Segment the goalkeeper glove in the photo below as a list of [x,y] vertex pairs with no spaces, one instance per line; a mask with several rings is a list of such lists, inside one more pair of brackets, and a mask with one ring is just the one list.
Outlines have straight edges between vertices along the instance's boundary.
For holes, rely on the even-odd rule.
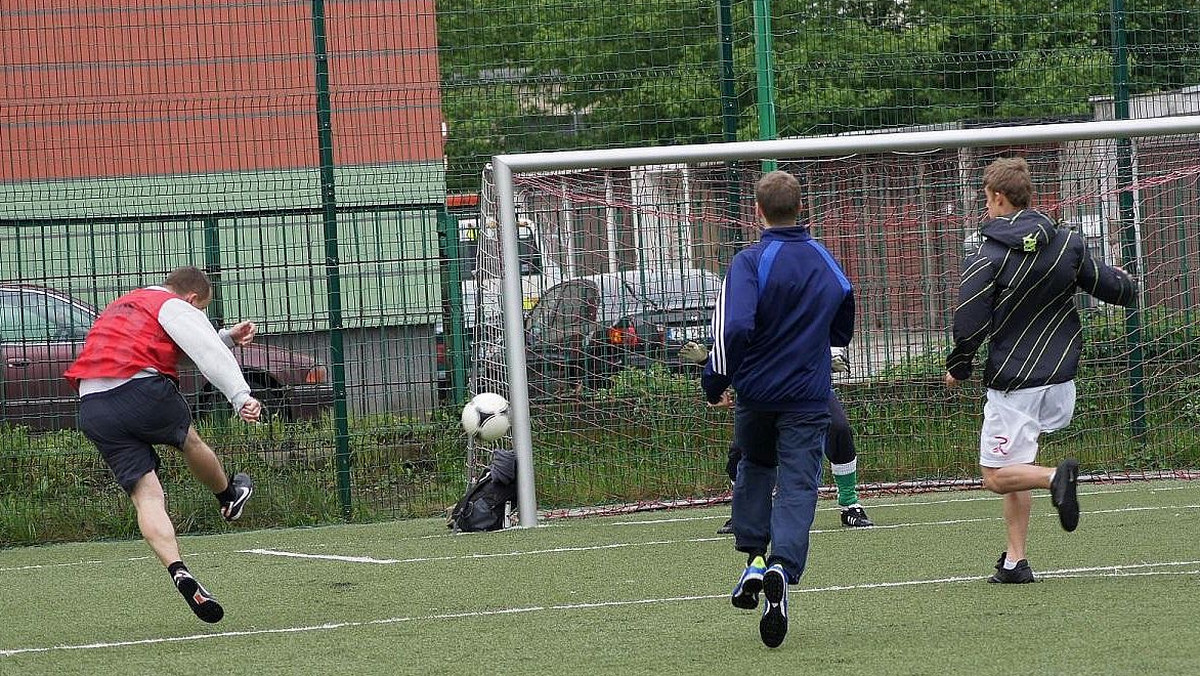
[[702,364],[707,361],[709,354],[708,348],[704,346],[688,340],[679,350],[679,356],[682,360]]
[[831,355],[831,367],[833,373],[850,373],[850,364],[844,348],[834,350]]

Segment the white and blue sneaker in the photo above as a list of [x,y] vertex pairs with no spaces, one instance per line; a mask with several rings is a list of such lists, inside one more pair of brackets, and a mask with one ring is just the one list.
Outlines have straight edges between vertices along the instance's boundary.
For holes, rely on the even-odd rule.
[[741,609],[756,609],[759,602],[758,596],[763,587],[763,578],[766,567],[763,557],[757,556],[747,566],[733,590],[731,596],[732,605]]
[[782,566],[777,563],[766,570],[762,577],[761,583],[765,604],[760,622],[760,636],[763,642],[767,647],[774,648],[782,644],[787,632],[788,623],[787,614],[787,576]]

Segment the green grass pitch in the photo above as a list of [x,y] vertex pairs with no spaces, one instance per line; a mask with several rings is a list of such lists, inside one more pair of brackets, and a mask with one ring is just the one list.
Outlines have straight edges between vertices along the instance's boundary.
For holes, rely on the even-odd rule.
[[729,537],[714,535],[729,507],[639,513],[615,517],[553,520],[536,529],[452,536],[435,520],[283,530],[245,531],[182,539],[188,565],[225,605],[226,619],[207,626],[193,616],[143,542],[128,541],[0,549],[0,675],[14,674],[423,674],[685,674],[780,673],[876,675],[905,674],[1198,674],[1200,666],[1200,481],[1082,485],[1080,529],[1063,533],[1045,491],[1036,493],[1029,554],[1039,584],[1009,586],[984,583],[1004,543],[999,498],[982,492],[945,492],[902,497],[874,496],[864,502],[879,528],[841,529],[833,503],[819,503],[808,572],[791,594],[791,629],[783,647],[769,651],[757,639],[757,612],[733,609],[726,597],[744,562]]

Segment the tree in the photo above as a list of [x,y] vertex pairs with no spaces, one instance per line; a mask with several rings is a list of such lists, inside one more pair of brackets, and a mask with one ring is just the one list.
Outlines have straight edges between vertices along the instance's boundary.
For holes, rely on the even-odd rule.
[[[655,0],[621,3],[586,0],[439,0],[438,11],[443,107],[449,130],[447,150],[451,188],[474,189],[483,164],[493,153],[721,141],[720,69],[715,0]],[[976,119],[996,120],[1089,114],[1091,96],[1113,94],[1110,0],[775,0],[772,5],[777,117],[781,136],[901,127]],[[1132,94],[1200,83],[1200,6],[1193,0],[1142,0],[1127,16]],[[757,138],[752,2],[734,1],[736,104],[741,139]]]

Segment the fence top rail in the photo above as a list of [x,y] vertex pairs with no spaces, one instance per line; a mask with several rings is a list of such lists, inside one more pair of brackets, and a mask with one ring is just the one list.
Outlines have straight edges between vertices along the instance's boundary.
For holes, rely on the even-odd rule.
[[1200,133],[1200,114],[1146,119],[1080,122],[925,131],[891,132],[721,143],[509,154],[493,156],[493,166],[504,165],[514,172],[564,170],[732,160],[762,160],[877,152],[930,150],[945,147],[971,147],[1026,143],[1174,135]]
[[[323,213],[323,206],[279,208],[186,213],[91,216],[32,218],[0,218],[0,227],[14,227],[40,225],[71,225],[180,222],[306,215],[315,215]],[[337,213],[357,213],[412,212],[438,210],[446,208],[442,202],[430,203],[416,203],[336,206]]]

